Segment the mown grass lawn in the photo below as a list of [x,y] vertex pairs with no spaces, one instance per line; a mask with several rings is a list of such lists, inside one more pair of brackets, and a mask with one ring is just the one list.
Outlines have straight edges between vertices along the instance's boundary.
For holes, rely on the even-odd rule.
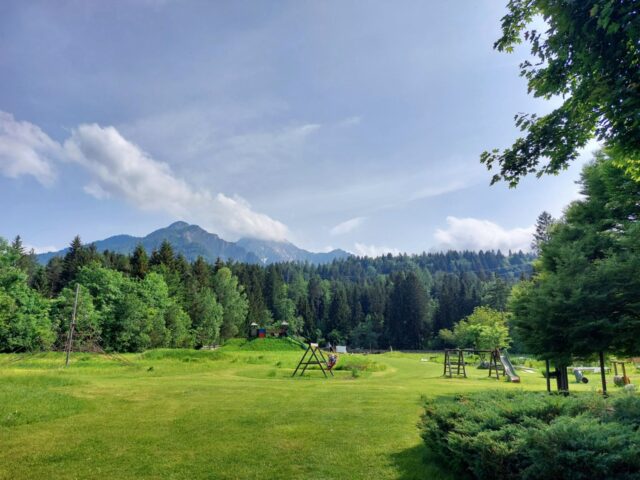
[[[487,371],[469,367],[470,379],[443,379],[441,362],[421,360],[429,355],[392,353],[378,355],[341,357],[341,366],[369,362],[369,368],[355,378],[350,369],[337,371],[334,379],[325,380],[319,371],[296,379],[289,378],[302,351],[247,351],[227,347],[209,352],[160,350],[138,355],[125,355],[127,363],[96,355],[74,354],[69,368],[63,369],[63,354],[52,353],[26,357],[0,355],[0,479],[114,478],[121,479],[155,478],[216,479],[252,478],[429,479],[448,478],[445,472],[424,462],[424,451],[417,427],[421,411],[421,397],[489,389],[545,389],[545,380],[537,373],[520,373],[524,382],[519,385],[486,378]],[[571,388],[586,390],[597,388],[597,381]]]

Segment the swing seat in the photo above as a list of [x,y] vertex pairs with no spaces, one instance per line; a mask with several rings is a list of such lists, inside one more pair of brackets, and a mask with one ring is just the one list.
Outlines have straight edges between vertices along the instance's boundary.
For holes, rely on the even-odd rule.
[[337,361],[337,356],[335,355],[329,355],[327,362],[327,366],[328,370],[332,370],[332,368],[336,365]]

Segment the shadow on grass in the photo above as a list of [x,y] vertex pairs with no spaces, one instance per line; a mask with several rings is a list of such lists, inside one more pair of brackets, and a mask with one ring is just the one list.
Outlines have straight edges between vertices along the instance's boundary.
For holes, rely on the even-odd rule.
[[390,455],[391,460],[396,466],[400,473],[399,480],[448,480],[452,478],[443,470],[429,461],[427,451],[423,444],[416,446]]

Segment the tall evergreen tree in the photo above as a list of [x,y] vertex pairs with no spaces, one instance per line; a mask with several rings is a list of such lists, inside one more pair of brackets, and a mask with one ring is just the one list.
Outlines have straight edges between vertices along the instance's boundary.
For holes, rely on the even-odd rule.
[[415,273],[411,272],[406,275],[399,275],[395,278],[393,290],[390,298],[388,330],[389,341],[394,348],[411,349],[422,349],[427,338],[431,333],[431,320],[428,294],[422,283]]
[[548,212],[544,211],[538,216],[536,223],[535,230],[531,247],[535,254],[539,254],[541,250],[543,244],[549,240],[550,236],[550,230],[554,222],[553,218]]
[[351,310],[348,303],[346,290],[343,284],[338,282],[334,282],[331,291],[331,301],[328,314],[326,332],[336,331],[335,340],[346,340],[349,334],[351,319]]
[[144,247],[139,242],[136,246],[130,260],[131,270],[131,274],[136,278],[143,279],[147,274],[149,270],[149,259],[146,251]]
[[[80,237],[78,234],[72,241],[68,251],[64,257],[62,266],[62,270],[60,274],[60,279],[61,287],[69,285],[75,278],[80,268],[89,263],[90,259],[87,249],[83,245]],[[57,289],[54,293],[58,293]]]
[[171,244],[168,240],[163,240],[159,248],[159,249],[153,251],[151,256],[150,263],[151,266],[157,266],[162,265],[166,266],[169,270],[173,270],[175,260],[175,256],[173,248]]
[[584,198],[575,202],[567,209],[563,219],[553,230],[550,238],[542,247],[538,270],[530,282],[525,282],[515,287],[510,304],[514,317],[513,323],[517,336],[529,351],[554,360],[561,365],[569,364],[572,355],[588,356],[600,351],[607,350],[626,355],[635,355],[640,347],[640,253],[640,202],[640,182],[635,181],[604,154],[599,153],[595,162],[583,168],[582,181]]

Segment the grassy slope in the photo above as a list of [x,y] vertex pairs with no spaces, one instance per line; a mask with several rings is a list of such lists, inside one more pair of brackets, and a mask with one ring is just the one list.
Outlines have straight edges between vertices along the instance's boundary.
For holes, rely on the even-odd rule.
[[[17,357],[0,355],[0,479],[61,478],[356,478],[447,479],[437,468],[423,464],[423,450],[417,427],[422,395],[437,395],[492,388],[521,388],[543,390],[546,382],[539,375],[522,373],[523,382],[520,386],[485,378],[487,372],[470,368],[470,379],[442,379],[442,363],[420,362],[422,356],[394,353],[367,357],[384,366],[354,378],[349,370],[337,371],[334,379],[324,380],[319,372],[295,380],[289,377],[302,351],[245,351],[234,347],[212,352],[176,351],[153,351],[146,354],[124,356],[132,363],[126,364],[101,357],[78,354],[69,369],[60,369],[63,359],[60,354],[48,354],[14,361]],[[340,361],[358,363],[360,359],[354,356]],[[575,388],[591,390],[596,382]]]

